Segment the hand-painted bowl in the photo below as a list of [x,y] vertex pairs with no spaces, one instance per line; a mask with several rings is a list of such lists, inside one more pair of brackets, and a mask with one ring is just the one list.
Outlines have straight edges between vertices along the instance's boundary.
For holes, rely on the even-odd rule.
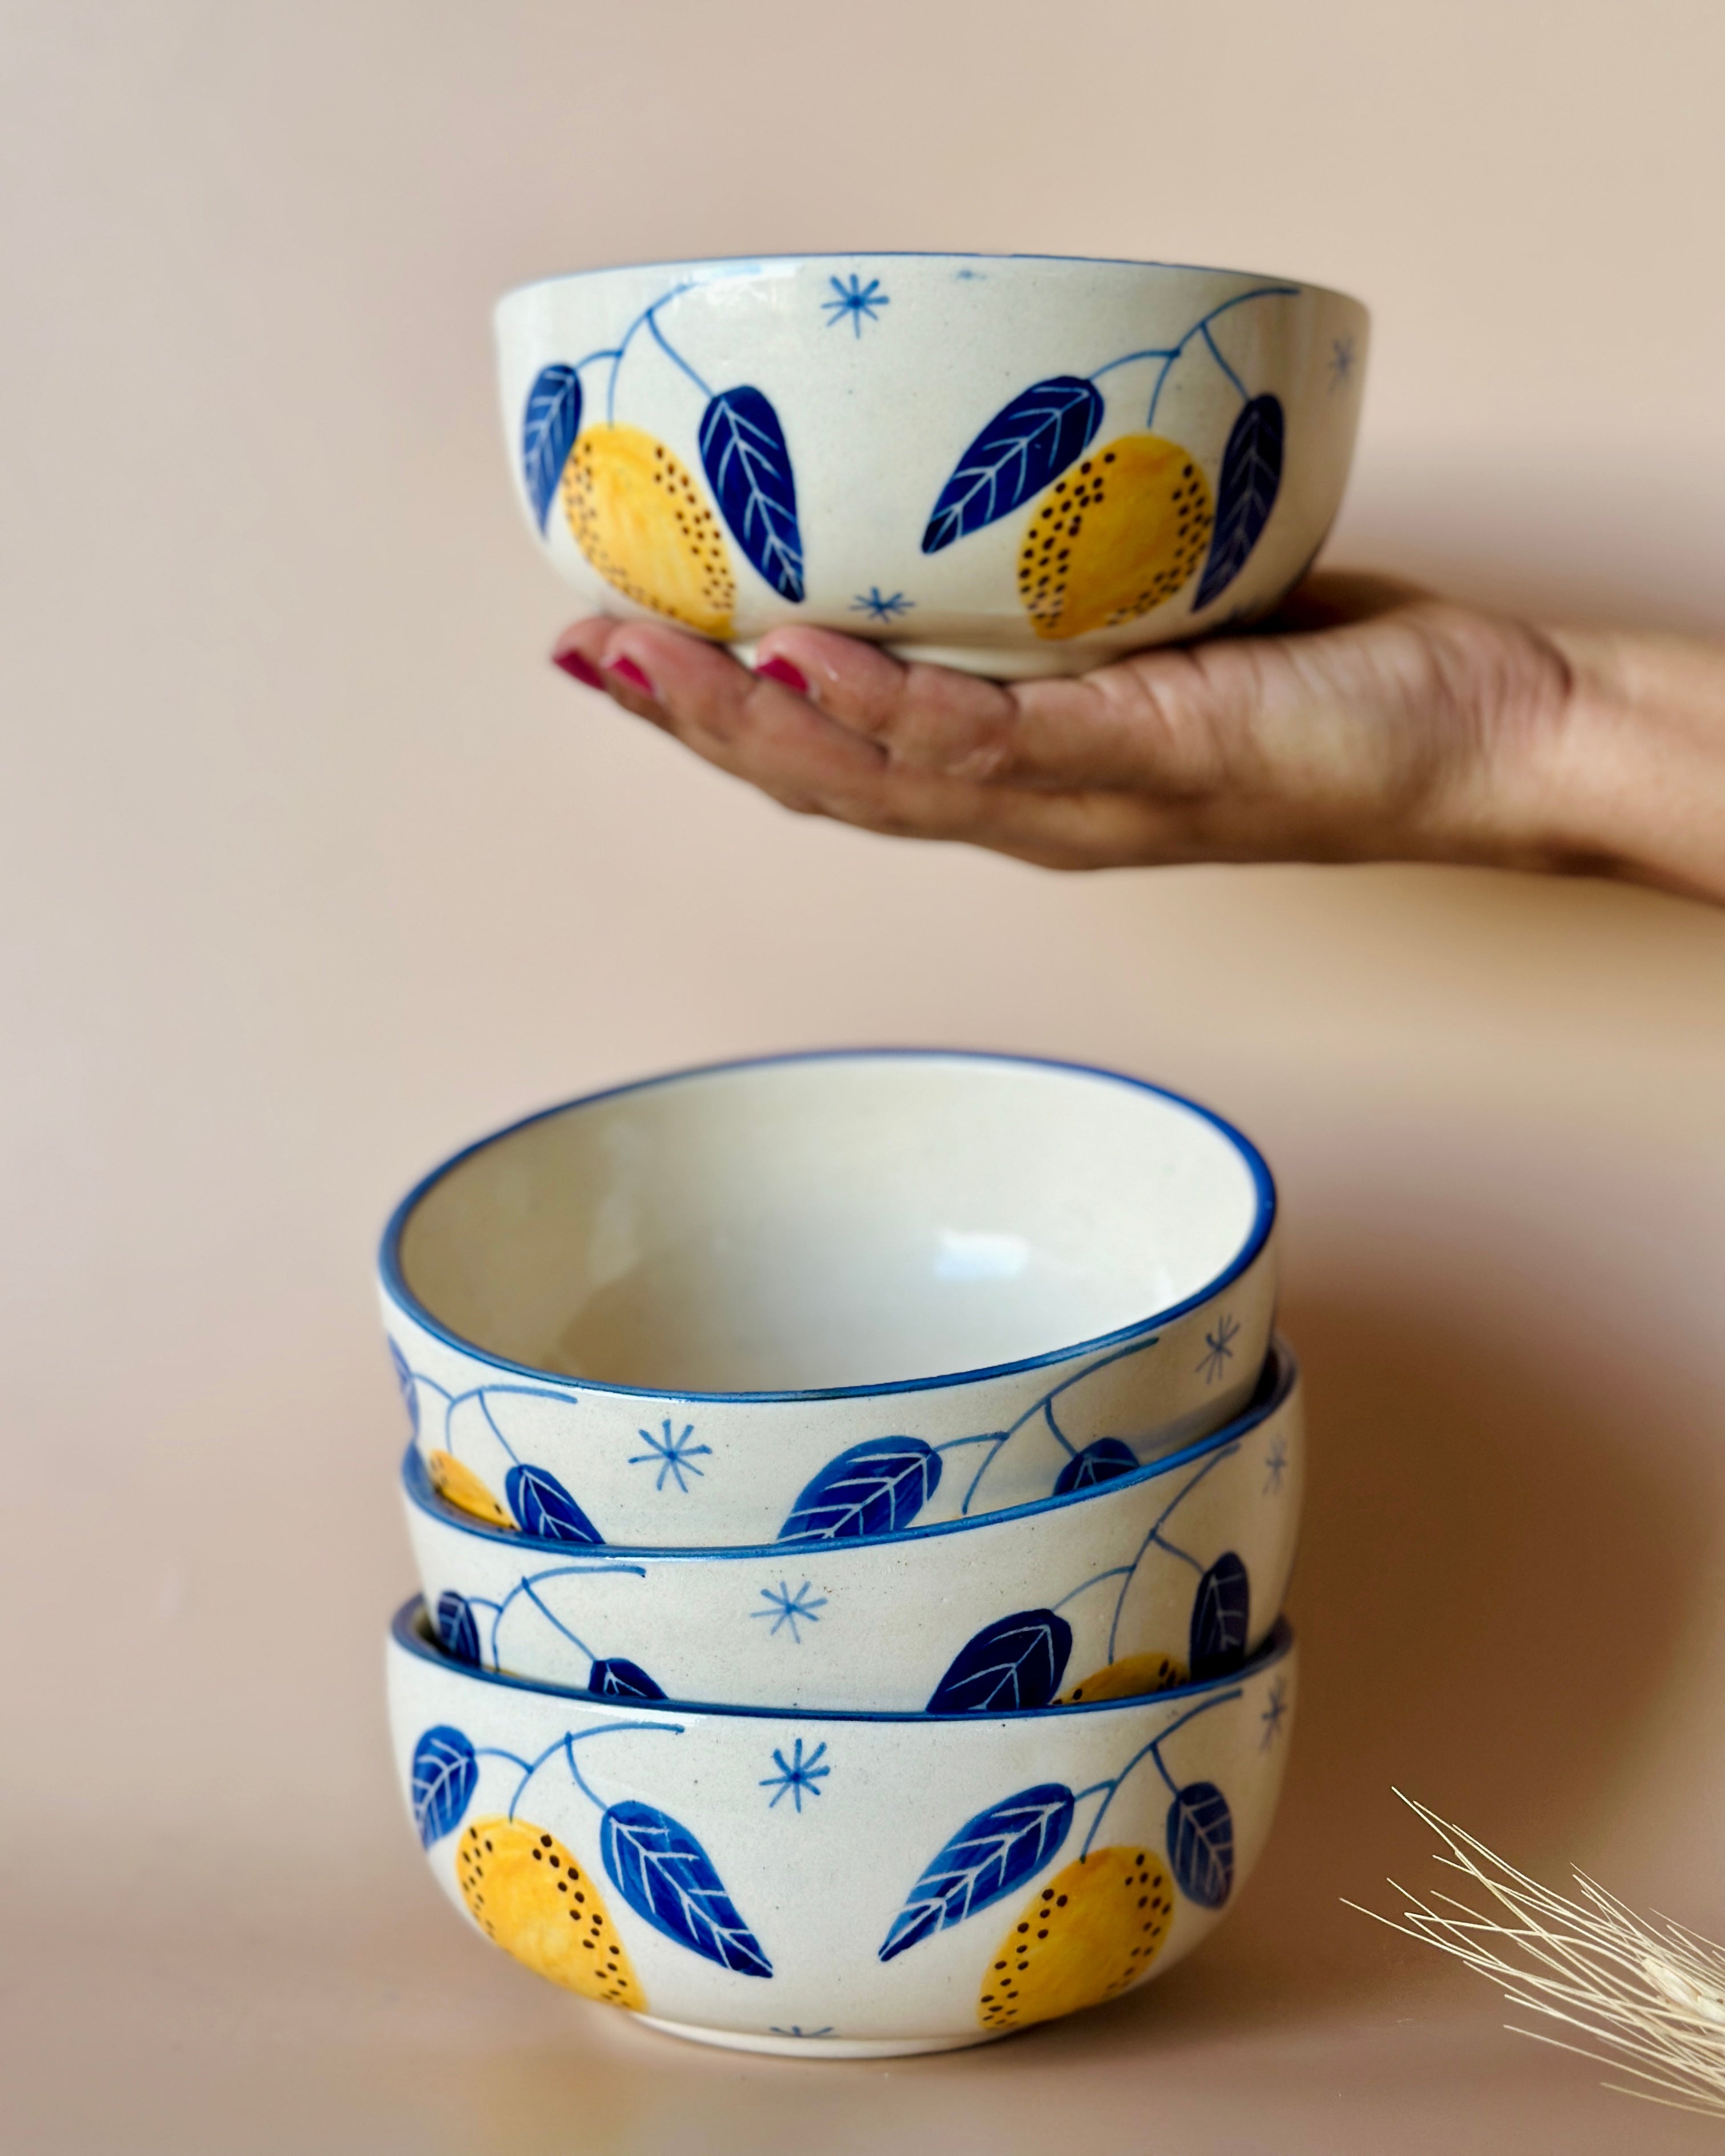
[[1310,566],[1340,505],[1352,454],[1368,336],[1366,310],[1343,295],[1281,277],[1161,264],[1044,257],[890,254],[666,264],[567,275],[511,292],[496,310],[504,420],[521,496],[535,532],[588,607],[618,616],[666,619],[744,652],[768,629],[807,622],[876,639],[901,654],[1002,677],[1078,672],[1137,647],[1200,634],[1265,613]]
[[608,1697],[893,1712],[984,1712],[1155,1691],[1226,1674],[1263,1644],[1281,1607],[1295,1553],[1303,1481],[1303,1414],[1292,1354],[1278,1341],[1249,1411],[1222,1430],[1141,1468],[1098,1459],[1098,1479],[1029,1507],[876,1537],[704,1550],[644,1550],[535,1538],[478,1522],[437,1496],[417,1450],[408,1448],[403,1471],[408,1526],[423,1594],[445,1650],[479,1666]]
[[1295,1692],[1295,1653],[1286,1626],[1235,1676],[1150,1697],[953,1719],[607,1702],[499,1676],[448,1659],[429,1639],[417,1601],[398,1614],[389,1654],[391,1713],[398,1771],[434,1876],[477,1928],[531,1969],[586,1997],[630,2009],[660,2029],[736,2048],[855,2058],[974,2044],[1111,1998],[1183,1957],[1216,1925],[1257,1861],[1276,1804]]
[[1274,1296],[1273,1184],[1256,1150],[1217,1116],[1160,1089],[1108,1072],[1024,1059],[943,1052],[846,1051],[720,1066],[630,1086],[539,1115],[455,1157],[408,1195],[386,1231],[382,1257],[383,1316],[419,1450],[439,1493],[474,1516],[553,1539],[665,1549],[870,1535],[1037,1501],[1175,1450],[1227,1422],[1247,1404],[1268,1344]]

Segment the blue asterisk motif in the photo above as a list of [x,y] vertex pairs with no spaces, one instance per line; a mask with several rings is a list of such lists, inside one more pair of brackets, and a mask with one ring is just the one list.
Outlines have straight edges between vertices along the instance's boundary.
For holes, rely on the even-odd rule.
[[794,2025],[788,2028],[783,2028],[773,2024],[772,2033],[798,2039],[809,2039],[825,2037],[834,2033],[830,2025],[817,2030],[806,2030]]
[[816,1612],[826,1605],[827,1597],[809,1598],[812,1583],[805,1579],[793,1595],[783,1579],[777,1589],[765,1589],[759,1591],[769,1605],[768,1609],[750,1613],[754,1619],[773,1618],[769,1636],[776,1635],[779,1630],[788,1625],[794,1643],[801,1644],[798,1621],[819,1622]]
[[705,1471],[692,1464],[696,1455],[711,1455],[711,1448],[706,1444],[692,1445],[693,1424],[686,1424],[680,1433],[674,1433],[671,1421],[668,1417],[662,1421],[662,1437],[643,1427],[638,1433],[650,1449],[645,1453],[630,1457],[629,1464],[660,1463],[655,1481],[655,1491],[663,1490],[667,1476],[675,1476],[678,1490],[686,1491],[685,1475],[701,1476]]
[[1286,1439],[1277,1436],[1265,1460],[1266,1479],[1263,1487],[1263,1494],[1281,1494],[1282,1479],[1289,1463]]
[[863,319],[876,320],[878,310],[891,303],[889,297],[880,291],[880,278],[871,279],[865,287],[859,275],[854,274],[846,280],[829,276],[829,282],[837,297],[821,304],[829,317],[828,326],[832,326],[848,318],[852,323],[855,336],[860,338]]
[[759,1786],[775,1789],[768,1808],[774,1809],[785,1794],[792,1794],[796,1810],[800,1814],[802,1798],[805,1792],[814,1798],[823,1794],[816,1784],[830,1773],[830,1767],[817,1764],[828,1748],[824,1741],[804,1760],[802,1738],[794,1739],[792,1761],[787,1763],[780,1749],[775,1748],[773,1757],[779,1773],[761,1779]]
[[891,620],[911,610],[916,604],[900,592],[884,596],[877,586],[871,586],[867,594],[859,594],[852,602],[850,610],[865,613],[871,619],[880,621]]
[[1196,1368],[1207,1383],[1214,1383],[1233,1357],[1232,1343],[1240,1329],[1239,1324],[1230,1316],[1224,1316],[1214,1331],[1205,1334],[1206,1353]]
[[1272,1686],[1268,1703],[1260,1717],[1264,1729],[1260,1745],[1260,1751],[1267,1751],[1281,1733],[1282,1722],[1288,1711],[1284,1681],[1277,1679]]
[[1332,352],[1329,365],[1332,377],[1329,387],[1332,394],[1350,380],[1356,357],[1354,339],[1352,335],[1332,340]]

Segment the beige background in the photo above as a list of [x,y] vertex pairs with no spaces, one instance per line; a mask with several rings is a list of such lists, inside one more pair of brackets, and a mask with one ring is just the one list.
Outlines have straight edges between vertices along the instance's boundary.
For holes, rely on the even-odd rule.
[[[1158,254],[1311,275],[1362,294],[1377,323],[1357,482],[1332,557],[1401,567],[1499,603],[1725,632],[1724,13],[1712,0],[1184,4],[660,0],[637,5],[13,1],[0,23],[0,589],[4,591],[4,1267],[0,2138],[9,2152],[261,2152],[1138,2151],[1679,2150],[1714,2131],[1598,2092],[1596,2070],[1507,2035],[1492,1992],[1338,1907],[1432,1870],[1394,1780],[1538,1870],[1584,1862],[1631,1898],[1725,1930],[1719,1794],[1725,1770],[1724,915],[1632,891],[1435,871],[1191,870],[1079,881],[793,821],[685,759],[546,665],[563,604],[516,522],[494,416],[486,310],[500,288],[547,270],[634,257],[860,244]],[[384,1757],[378,1634],[409,1573],[391,1478],[403,1427],[369,1304],[371,1240],[395,1193],[454,1142],[551,1098],[668,1063],[853,1039],[995,1045],[1112,1060],[1199,1091],[1253,1130],[1283,1181],[1287,1323],[1309,1366],[1316,1461],[1301,1579],[1307,1709],[1279,1838],[1232,1923],[1195,1963],[1117,2006],[989,2051],[879,2069],[727,2061],[582,2010],[462,1934],[424,1878]]]

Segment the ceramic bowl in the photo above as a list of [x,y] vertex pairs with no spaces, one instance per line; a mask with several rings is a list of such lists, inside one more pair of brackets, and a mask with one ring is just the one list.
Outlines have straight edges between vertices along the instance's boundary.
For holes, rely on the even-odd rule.
[[977,2042],[1106,1999],[1183,1958],[1224,1915],[1258,1858],[1276,1804],[1295,1692],[1294,1650],[1285,1628],[1235,1676],[1147,1698],[952,1719],[619,1703],[530,1685],[450,1661],[428,1639],[417,1601],[398,1614],[388,1656],[392,1721],[398,1771],[435,1878],[478,1929],[535,1971],[585,1996],[635,2010],[655,2027],[737,2048],[849,2056],[947,2049]]
[[1162,264],[1042,257],[890,254],[670,264],[593,270],[512,291],[496,309],[504,419],[521,497],[535,533],[589,608],[628,618],[666,618],[744,652],[768,629],[806,622],[870,636],[901,653],[1002,677],[1078,672],[1135,647],[1199,634],[1266,611],[1310,566],[1340,505],[1352,454],[1368,334],[1366,310],[1344,295],[1286,278]]
[[536,1116],[454,1158],[408,1195],[386,1231],[382,1260],[383,1313],[418,1449],[439,1493],[479,1518],[556,1539],[659,1548],[847,1538],[1020,1505],[1177,1449],[1241,1412],[1267,1349],[1274,1296],[1273,1184],[1256,1150],[1218,1117],[1169,1093],[1116,1074],[1024,1059],[942,1052],[852,1051],[730,1065],[629,1086]]
[[445,1650],[486,1668],[611,1697],[896,1712],[987,1712],[1147,1691],[1227,1673],[1264,1641],[1283,1603],[1295,1550],[1303,1482],[1303,1414],[1292,1355],[1277,1342],[1250,1409],[1223,1430],[1159,1460],[1021,1508],[884,1536],[709,1551],[609,1548],[525,1537],[477,1522],[436,1496],[418,1452],[409,1447],[403,1471],[409,1529],[422,1590]]

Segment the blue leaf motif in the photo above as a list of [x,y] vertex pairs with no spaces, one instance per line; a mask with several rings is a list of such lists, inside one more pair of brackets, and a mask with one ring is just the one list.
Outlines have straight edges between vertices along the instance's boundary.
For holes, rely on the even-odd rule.
[[711,400],[701,424],[699,443],[703,465],[728,527],[760,574],[783,598],[796,603],[804,597],[803,549],[798,519],[794,476],[783,429],[773,405],[759,390],[747,385],[720,393]]
[[1284,457],[1285,425],[1282,406],[1273,394],[1266,394],[1249,401],[1236,418],[1225,448],[1219,480],[1214,524],[1209,553],[1193,602],[1194,611],[1205,607],[1237,578],[1266,526],[1278,494]]
[[1017,1613],[992,1623],[976,1634],[953,1660],[927,1704],[928,1713],[997,1712],[1045,1706],[1054,1698],[1070,1653],[1073,1635],[1068,1621],[1050,1609],[1039,1609]]
[[408,1412],[413,1435],[417,1440],[419,1435],[420,1416],[418,1387],[413,1373],[404,1358],[393,1341],[388,1341],[388,1346],[397,1382]]
[[931,555],[1007,515],[1052,481],[1077,458],[1094,437],[1103,417],[1104,400],[1094,384],[1080,377],[1059,375],[1035,384],[1017,395],[993,418],[966,449],[936,503],[922,542],[922,552]]
[[506,1501],[524,1534],[540,1538],[598,1546],[604,1540],[562,1483],[546,1469],[520,1463],[508,1470],[505,1486]]
[[1096,1440],[1066,1462],[1055,1480],[1053,1494],[1059,1496],[1093,1487],[1136,1471],[1140,1463],[1129,1445],[1118,1438],[1105,1437]]
[[538,527],[543,533],[562,472],[579,429],[582,410],[582,393],[578,374],[568,366],[554,365],[545,367],[536,378],[527,398],[523,418],[522,452],[525,482]]
[[1189,1665],[1194,1682],[1231,1673],[1244,1658],[1250,1627],[1250,1583],[1246,1565],[1235,1552],[1224,1552],[1200,1578],[1194,1599],[1189,1629]]
[[908,1524],[937,1491],[942,1475],[941,1456],[922,1439],[901,1435],[865,1440],[840,1454],[820,1470],[800,1493],[778,1537],[780,1542],[804,1539],[844,1539],[894,1531]]
[[1209,1782],[1194,1782],[1179,1789],[1169,1804],[1166,1825],[1167,1845],[1175,1878],[1188,1897],[1202,1907],[1213,1909],[1223,1907],[1231,1891],[1234,1872],[1234,1827],[1228,1802],[1219,1787]]
[[588,1690],[601,1697],[632,1698],[656,1701],[666,1698],[662,1687],[637,1664],[627,1658],[615,1657],[594,1661],[590,1672]]
[[453,1590],[445,1590],[439,1597],[435,1612],[438,1636],[446,1653],[457,1661],[476,1666],[481,1661],[478,1629],[471,1607],[464,1596]]
[[973,1817],[945,1844],[920,1876],[878,1952],[885,1963],[933,1933],[957,1923],[1008,1894],[1058,1853],[1070,1828],[1076,1799],[1065,1785],[1048,1784],[1030,1787]]
[[668,1815],[644,1804],[629,1800],[609,1807],[601,1822],[601,1854],[607,1873],[632,1907],[659,1932],[726,1969],[744,1975],[768,1978],[773,1974],[771,1964],[731,1901],[710,1859],[691,1834]]
[[437,1725],[423,1732],[413,1750],[411,1779],[412,1808],[423,1845],[428,1848],[443,1835],[453,1830],[465,1814],[479,1777],[475,1748],[464,1732],[451,1725]]

